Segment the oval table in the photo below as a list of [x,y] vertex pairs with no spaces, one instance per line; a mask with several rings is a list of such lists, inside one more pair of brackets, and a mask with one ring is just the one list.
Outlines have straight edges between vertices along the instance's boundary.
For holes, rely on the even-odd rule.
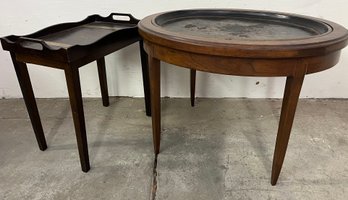
[[220,74],[244,76],[255,76],[268,77],[283,76],[287,77],[274,153],[271,180],[271,184],[275,185],[278,179],[284,159],[300,92],[305,75],[325,70],[338,63],[340,55],[340,50],[347,45],[348,31],[343,27],[330,21],[299,15],[285,13],[245,10],[201,9],[197,10],[180,10],[150,15],[139,22],[139,31],[144,40],[144,48],[148,55],[149,63],[153,136],[154,149],[156,156],[159,152],[160,148],[161,120],[160,107],[160,61],[191,69],[191,72],[197,70]]

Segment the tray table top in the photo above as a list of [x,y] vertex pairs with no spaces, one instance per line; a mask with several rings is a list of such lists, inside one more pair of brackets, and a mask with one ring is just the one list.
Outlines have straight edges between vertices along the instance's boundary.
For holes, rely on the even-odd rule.
[[133,43],[141,40],[138,31],[137,23],[140,21],[129,14],[123,13],[112,13],[108,16],[104,17],[97,15],[91,15],[82,21],[63,23],[50,26],[31,34],[20,36],[12,35],[0,38],[3,49],[15,54],[17,59],[21,61],[51,66],[55,67],[69,63],[69,65],[80,66],[120,49]]
[[[77,46],[86,46],[96,44],[102,40],[106,40],[107,36],[110,43],[111,42],[117,41],[117,36],[129,34],[129,38],[137,37],[137,25],[139,20],[128,14],[121,14],[113,13],[106,17],[102,17],[98,15],[91,15],[84,20],[79,22],[58,24],[48,27],[29,35],[21,36],[17,36],[13,35],[2,38],[1,39],[4,49],[8,50],[29,49],[41,49],[45,48],[51,50],[66,49]],[[114,19],[113,16],[128,16],[130,20],[123,21]]]
[[59,47],[66,48],[76,45],[87,45],[93,43],[106,36],[112,33],[122,29],[136,27],[136,24],[119,24],[108,22],[101,22],[98,21],[86,24],[69,29],[57,32],[40,37],[39,38],[47,44],[51,46],[55,46]]

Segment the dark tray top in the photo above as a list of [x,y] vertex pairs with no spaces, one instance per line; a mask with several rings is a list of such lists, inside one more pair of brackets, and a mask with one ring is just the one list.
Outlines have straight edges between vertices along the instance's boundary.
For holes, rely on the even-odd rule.
[[[93,45],[104,40],[117,40],[117,35],[122,34],[126,35],[130,32],[137,34],[137,23],[140,21],[128,14],[111,13],[108,17],[102,17],[98,15],[91,15],[82,21],[73,23],[66,23],[54,25],[29,35],[21,36],[17,36],[13,35],[1,38],[3,47],[6,50],[12,50],[17,51],[22,49],[51,50],[68,49],[72,47]],[[114,20],[113,16],[120,16],[128,16],[130,19],[125,21],[121,20]]]
[[217,38],[225,40],[241,39],[254,40],[280,40],[299,39],[311,37],[327,33],[331,31],[331,27],[324,23],[305,18],[301,18],[296,16],[292,16],[270,13],[250,12],[230,11],[194,10],[189,11],[180,11],[162,14],[156,17],[155,22],[158,25],[167,30],[185,35],[189,35],[210,38]]
[[121,24],[109,22],[103,22],[97,21],[79,26],[65,30],[50,34],[37,38],[43,40],[47,45],[54,46],[66,48],[76,45],[87,45],[95,42],[111,33],[124,29],[129,28],[136,27],[136,24]]

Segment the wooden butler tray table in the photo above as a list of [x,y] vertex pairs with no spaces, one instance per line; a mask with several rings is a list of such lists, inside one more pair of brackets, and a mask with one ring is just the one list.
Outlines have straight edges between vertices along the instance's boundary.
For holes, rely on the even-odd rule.
[[274,155],[272,170],[271,184],[275,185],[278,179],[284,159],[302,84],[306,74],[322,71],[337,64],[340,54],[340,50],[347,45],[348,33],[346,29],[339,25],[326,20],[292,14],[246,10],[181,10],[152,15],[140,21],[138,26],[140,34],[143,38],[145,50],[149,57],[150,84],[151,88],[151,103],[154,150],[157,155],[160,149],[160,134],[161,130],[160,113],[160,60],[165,62],[195,70],[228,75],[273,77],[274,76],[283,76],[287,77]]
[[[24,63],[32,63],[47,66],[64,70],[66,78],[77,140],[82,171],[87,172],[90,168],[87,143],[86,131],[79,75],[79,67],[96,60],[98,68],[103,104],[105,106],[109,105],[104,56],[136,42],[140,41],[140,46],[143,76],[146,107],[146,114],[150,115],[150,106],[148,76],[147,58],[146,54],[143,50],[141,37],[138,35],[137,25],[139,21],[129,14],[113,13],[106,17],[102,17],[98,15],[91,15],[82,21],[73,23],[64,23],[48,27],[30,35],[22,36],[8,36],[0,39],[4,50],[10,51],[13,63],[28,111],[40,150],[45,150],[47,146],[40,119],[26,64]],[[114,17],[124,17],[128,19],[123,20],[114,19]]]

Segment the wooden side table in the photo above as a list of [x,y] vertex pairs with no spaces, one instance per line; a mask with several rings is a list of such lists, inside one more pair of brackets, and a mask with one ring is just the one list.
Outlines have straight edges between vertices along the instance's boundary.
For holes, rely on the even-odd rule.
[[[38,110],[33,91],[27,68],[26,63],[31,63],[55,68],[64,70],[65,74],[75,129],[82,171],[86,172],[90,169],[84,112],[83,107],[79,74],[79,67],[96,60],[97,62],[103,105],[108,107],[109,101],[104,56],[136,42],[140,42],[140,47],[144,89],[145,96],[146,114],[151,116],[150,104],[147,56],[143,49],[143,43],[138,33],[137,26],[139,20],[128,14],[113,13],[106,17],[102,17],[98,15],[91,15],[84,20],[79,22],[58,24],[41,30],[32,34],[23,36],[8,36],[0,39],[4,50],[10,51],[13,63],[35,134],[40,150],[45,150],[47,146]],[[120,17],[127,18],[125,21],[121,20],[115,20],[114,17]]]
[[150,74],[153,141],[155,154],[160,153],[161,125],[160,92],[160,61],[191,69],[191,101],[195,95],[193,90],[196,70],[220,74],[244,76],[250,76],[273,77],[278,76],[287,77],[274,153],[271,180],[272,185],[276,184],[282,167],[286,152],[297,105],[303,81],[306,74],[315,73],[333,67],[339,60],[341,49],[347,45],[348,39],[348,31],[343,27],[335,23],[325,20],[304,16],[285,13],[245,10],[212,10],[181,10],[151,15],[140,21],[139,26],[140,35],[144,38],[144,47],[149,56],[149,68]]

